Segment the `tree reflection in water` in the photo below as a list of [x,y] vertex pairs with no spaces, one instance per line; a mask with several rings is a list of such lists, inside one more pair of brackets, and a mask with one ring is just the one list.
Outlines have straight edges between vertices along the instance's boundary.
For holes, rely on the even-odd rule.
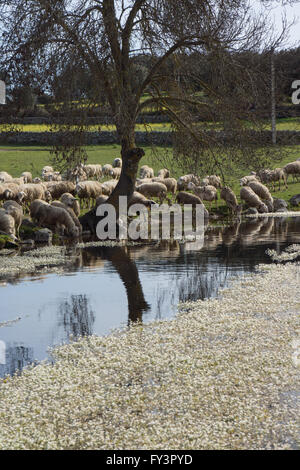
[[95,316],[93,310],[89,306],[89,301],[86,295],[72,295],[70,301],[63,301],[59,308],[59,325],[63,325],[67,337],[71,336],[76,337],[91,335],[93,332],[93,325],[95,320]]
[[24,367],[30,364],[34,363],[33,352],[33,348],[24,346],[23,345],[13,346],[8,345],[6,349],[5,360],[6,360],[5,364],[0,364],[0,377],[3,377],[7,375],[14,375],[17,371],[21,371]]

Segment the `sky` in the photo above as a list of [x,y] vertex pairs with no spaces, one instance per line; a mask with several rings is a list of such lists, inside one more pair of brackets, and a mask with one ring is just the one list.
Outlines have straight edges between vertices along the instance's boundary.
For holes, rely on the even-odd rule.
[[293,21],[294,17],[297,21],[297,22],[291,29],[288,41],[287,42],[286,47],[292,46],[296,46],[300,45],[300,1],[293,6],[288,6],[282,7],[281,5],[274,9],[271,14],[274,18],[275,24],[280,31],[281,25],[282,14],[285,10],[288,21]]

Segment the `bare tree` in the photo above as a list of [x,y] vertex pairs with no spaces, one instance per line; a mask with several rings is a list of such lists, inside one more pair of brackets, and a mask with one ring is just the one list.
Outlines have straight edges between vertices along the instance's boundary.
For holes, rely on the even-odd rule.
[[[0,10],[3,34],[1,47],[3,51],[1,65],[8,73],[37,86],[41,81],[50,82],[55,70],[62,69],[66,59],[71,55],[87,66],[95,82],[104,90],[121,145],[123,164],[121,177],[109,201],[117,207],[119,195],[132,195],[139,161],[145,153],[135,147],[135,125],[137,118],[144,108],[154,103],[168,112],[177,127],[185,131],[200,143],[202,139],[190,117],[195,109],[206,108],[220,103],[220,95],[203,83],[203,89],[216,96],[210,103],[201,96],[195,95],[194,90],[181,72],[171,77],[166,74],[166,64],[172,59],[185,57],[194,52],[201,54],[211,53],[216,57],[225,57],[228,62],[232,52],[270,48],[271,30],[261,14],[256,14],[248,0],[79,0],[75,2],[67,0],[0,0]],[[141,74],[137,84],[137,74],[134,59],[139,54],[148,55],[150,67],[145,75]],[[95,214],[91,213],[85,220],[90,217],[90,226],[96,226]],[[150,94],[149,98],[141,102],[144,93]]]

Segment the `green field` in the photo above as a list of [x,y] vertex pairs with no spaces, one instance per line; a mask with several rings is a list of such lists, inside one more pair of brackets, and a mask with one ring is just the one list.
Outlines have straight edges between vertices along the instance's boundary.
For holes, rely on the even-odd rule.
[[[277,119],[277,131],[300,131],[300,118],[284,118],[280,119]],[[160,123],[142,124],[136,124],[136,131],[146,131],[150,132],[153,131],[165,132],[171,130],[171,123],[165,122]],[[23,132],[45,132],[50,131],[50,125],[46,124],[18,124],[17,127],[18,131]],[[217,122],[206,122],[199,122],[198,124],[199,126],[217,130],[221,128],[221,124]],[[101,131],[115,131],[115,125],[100,125]],[[91,132],[99,132],[99,126],[95,125],[90,125],[92,126],[88,126],[88,130]],[[271,123],[267,121],[265,123],[265,130],[271,130]],[[249,124],[251,128],[251,124],[249,123]],[[1,125],[0,128],[1,131]]]
[[[8,145],[6,146],[0,146],[0,171],[6,171],[15,177],[20,176],[23,171],[31,171],[34,176],[40,176],[42,167],[51,164],[50,148],[41,146],[24,146]],[[88,158],[88,163],[101,163],[99,164],[111,163],[115,158],[120,156],[120,145],[104,145],[102,146],[90,146],[86,147]],[[283,189],[280,191],[273,192],[273,196],[282,198],[288,201],[293,195],[300,193],[300,183],[292,183],[292,179],[290,176],[289,186],[288,190]],[[281,162],[274,163],[273,168],[281,166],[300,157],[300,144],[299,146],[287,147],[284,148],[286,156]],[[141,161],[140,165],[148,164],[153,167],[156,174],[162,165],[154,156],[150,147],[144,147],[145,152],[145,156]],[[229,182],[238,196],[240,189],[239,182],[239,178],[246,173],[237,172],[237,175]],[[178,178],[183,172],[175,166],[171,170],[171,176]],[[166,149],[156,148],[158,153],[162,152]]]

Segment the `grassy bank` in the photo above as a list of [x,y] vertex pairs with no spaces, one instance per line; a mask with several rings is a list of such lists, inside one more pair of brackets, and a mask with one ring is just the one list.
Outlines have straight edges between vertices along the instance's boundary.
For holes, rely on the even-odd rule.
[[105,337],[90,337],[57,349],[54,354],[57,360],[53,365],[43,364],[23,372],[20,376],[6,378],[0,385],[0,449],[247,449],[294,448],[299,446],[298,409],[294,397],[300,386],[295,349],[299,336],[299,264],[264,266],[265,273],[252,275],[237,282],[223,292],[221,298],[182,304],[182,313],[174,320],[134,326],[130,330]]

